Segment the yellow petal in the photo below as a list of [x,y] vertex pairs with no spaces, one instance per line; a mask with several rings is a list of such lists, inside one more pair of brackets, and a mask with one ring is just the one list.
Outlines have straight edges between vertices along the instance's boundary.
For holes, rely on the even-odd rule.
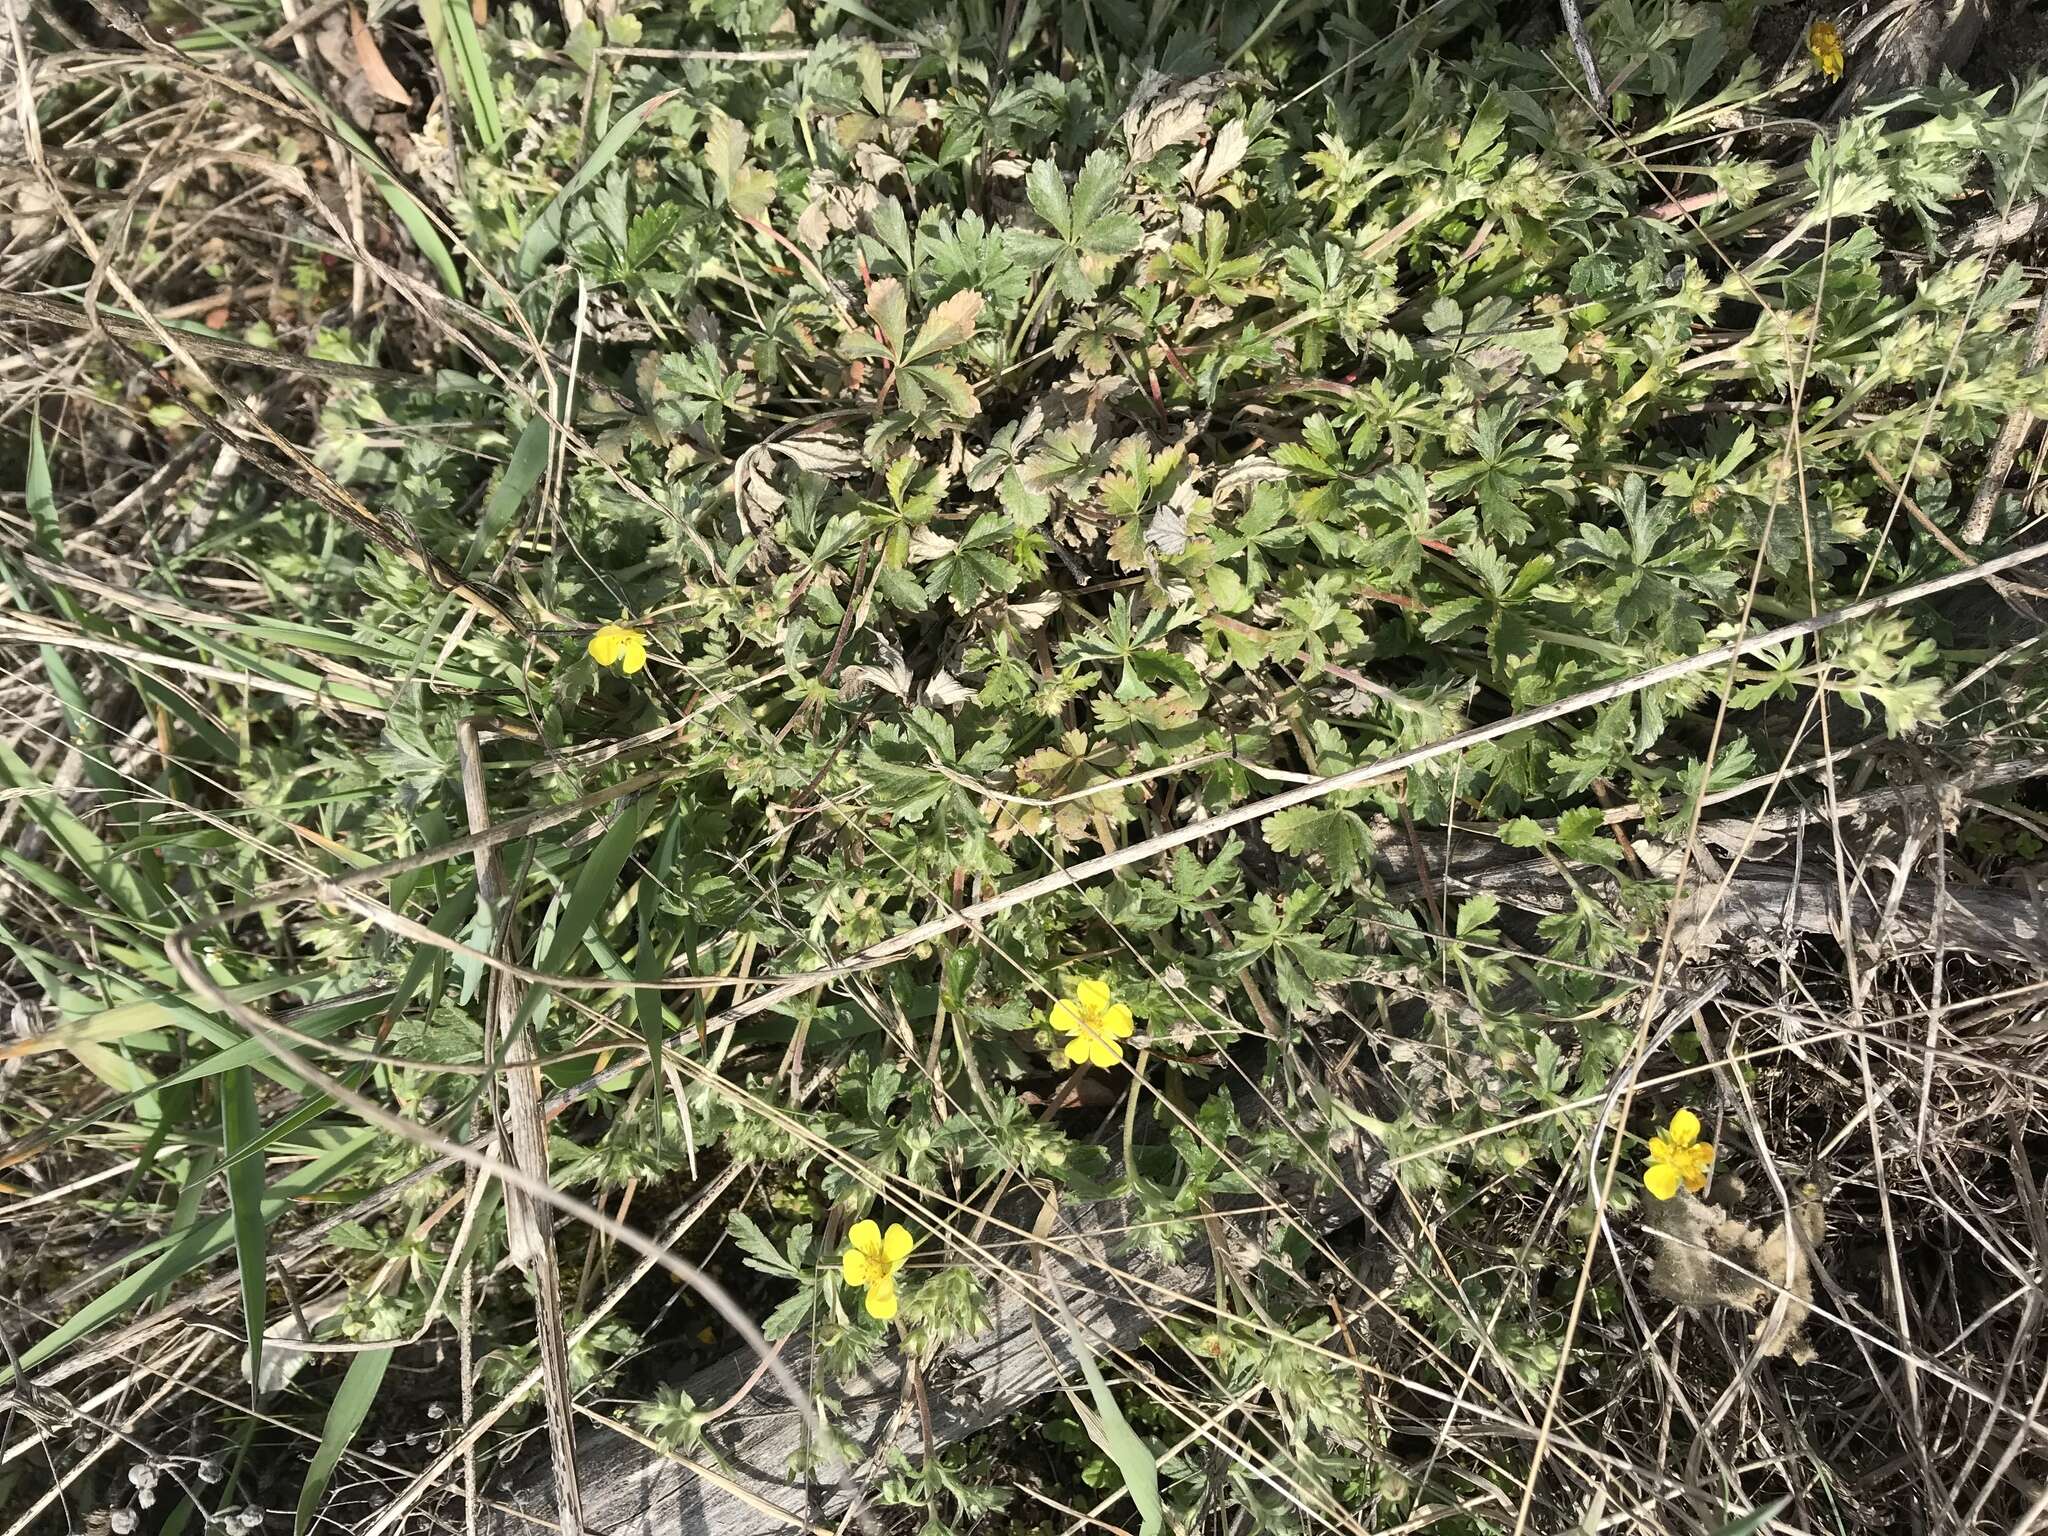
[[914,1248],[914,1240],[911,1233],[899,1223],[892,1223],[887,1230],[882,1244],[885,1261],[892,1271],[903,1263]]
[[865,1305],[867,1313],[876,1319],[885,1321],[895,1318],[898,1310],[898,1299],[893,1280],[884,1277],[875,1281],[867,1288]]
[[1093,1017],[1102,1013],[1111,1004],[1111,993],[1108,983],[1100,979],[1083,979],[1077,983],[1075,990],[1075,1001],[1084,1016]]
[[1084,1063],[1089,1059],[1091,1048],[1091,1036],[1085,1033],[1078,1033],[1067,1042],[1064,1051],[1065,1060],[1077,1065]]
[[623,675],[636,674],[644,668],[647,654],[645,641],[639,634],[628,631],[624,640],[619,669]]
[[842,1255],[842,1278],[847,1285],[857,1287],[866,1285],[872,1276],[872,1270],[867,1256],[854,1247],[848,1247]]
[[1097,1067],[1106,1069],[1115,1065],[1120,1061],[1122,1053],[1120,1047],[1098,1036],[1088,1039],[1088,1058],[1091,1064]]
[[1699,1143],[1692,1149],[1701,1167],[1711,1164],[1714,1159],[1715,1154],[1713,1145],[1709,1143]]
[[849,1233],[849,1244],[865,1258],[873,1268],[880,1268],[883,1263],[882,1233],[878,1224],[873,1219],[866,1219],[856,1223]]
[[1651,1193],[1660,1200],[1672,1199],[1677,1192],[1680,1181],[1677,1171],[1667,1163],[1656,1163],[1646,1171],[1644,1182]]
[[1695,1194],[1700,1194],[1705,1190],[1707,1182],[1704,1172],[1696,1167],[1688,1167],[1683,1174],[1683,1183],[1688,1190]]
[[1109,1008],[1100,1022],[1100,1032],[1109,1037],[1116,1038],[1127,1037],[1133,1033],[1134,1021],[1132,1012],[1128,1006],[1118,1003]]
[[1053,1029],[1059,1033],[1072,1036],[1079,1033],[1083,1026],[1083,1020],[1077,1009],[1069,1002],[1062,1000],[1054,1004],[1049,1013],[1049,1021]]
[[1649,1154],[1653,1161],[1670,1161],[1677,1153],[1671,1142],[1660,1136],[1653,1136],[1649,1143]]
[[610,667],[617,662],[624,646],[625,632],[617,626],[608,624],[600,628],[588,642],[587,651],[591,659],[602,667]]
[[1698,1141],[1701,1125],[1697,1116],[1689,1109],[1681,1108],[1673,1115],[1668,1134],[1673,1147],[1688,1148]]

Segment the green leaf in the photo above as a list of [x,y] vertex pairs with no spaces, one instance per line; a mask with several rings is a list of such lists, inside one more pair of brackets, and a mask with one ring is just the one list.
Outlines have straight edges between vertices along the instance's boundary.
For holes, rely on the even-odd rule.
[[807,1277],[797,1291],[777,1305],[761,1325],[764,1338],[773,1343],[788,1336],[810,1323],[817,1300],[815,1281]]
[[464,286],[454,258],[429,214],[388,168],[379,154],[348,120],[332,110],[313,87],[296,74],[266,58],[262,63],[289,85],[323,121],[328,130],[346,146],[437,273],[447,293],[460,299]]
[[516,265],[522,279],[532,279],[559,246],[568,207],[578,194],[605,171],[649,116],[677,94],[674,90],[661,92],[628,111],[610,128],[586,160],[533,220],[521,242]]
[[61,547],[60,530],[55,504],[52,481],[39,415],[31,417],[27,466],[24,487],[29,521],[36,543],[45,555],[55,557]]
[[[171,1283],[221,1253],[232,1240],[231,1223],[225,1215],[196,1221],[171,1234],[166,1248],[152,1263],[114,1284],[22,1353],[21,1368],[32,1369],[110,1320],[129,1311],[137,1299]],[[378,1133],[366,1129],[269,1184],[260,1206],[265,1225],[275,1221],[294,1201],[318,1192],[376,1143]],[[0,1383],[13,1379],[12,1366],[0,1366]]]
[[707,129],[704,154],[706,162],[728,205],[741,218],[759,218],[773,202],[776,190],[773,175],[747,158],[750,137],[744,125],[723,113],[714,111]]
[[1480,893],[1465,900],[1459,907],[1455,922],[1456,935],[1460,938],[1493,937],[1493,926],[1499,915],[1499,899],[1490,893]]
[[980,292],[963,290],[952,295],[934,308],[922,324],[916,337],[904,355],[905,362],[912,361],[945,351],[971,340],[986,302]]
[[[875,283],[869,291],[866,306],[868,314],[880,332],[888,356],[901,361],[905,354],[905,341],[908,331],[908,302],[901,283],[893,278],[885,278]],[[891,496],[901,499],[894,479],[896,466],[891,465]],[[916,468],[916,460],[911,458],[911,468]]]
[[91,879],[116,910],[137,921],[147,921],[159,914],[159,905],[132,860],[109,848],[87,825],[64,805],[62,799],[8,746],[0,742],[0,782],[19,793],[16,801],[30,818],[38,823],[56,846]]
[[1333,879],[1346,886],[1355,886],[1369,867],[1372,844],[1369,829],[1357,812],[1339,807],[1311,805],[1294,808],[1269,817],[1264,825],[1268,843],[1277,851],[1302,855],[1321,854]]
[[808,1278],[807,1274],[779,1250],[771,1238],[745,1213],[735,1211],[728,1218],[728,1229],[746,1257],[744,1263],[762,1273],[800,1281]]
[[236,1067],[222,1076],[220,1089],[226,1175],[249,1349],[249,1376],[252,1384],[261,1381],[261,1355],[267,1306],[267,1233],[263,1217],[264,1159],[255,1145],[263,1131],[250,1068]]
[[1062,1306],[1067,1335],[1090,1390],[1096,1412],[1086,1420],[1091,1438],[1121,1472],[1125,1487],[1141,1516],[1140,1536],[1157,1536],[1165,1519],[1159,1491],[1157,1460],[1123,1414],[1095,1360],[1091,1342]]
[[371,1348],[356,1354],[328,1411],[318,1446],[309,1462],[295,1512],[294,1536],[304,1536],[336,1466],[376,1400],[384,1375],[396,1351],[391,1348]]
[[1619,846],[1604,835],[1605,825],[1604,815],[1599,807],[1574,807],[1560,815],[1556,836],[1557,847],[1569,857],[1612,867],[1620,862]]
[[1075,302],[1086,302],[1098,287],[1098,275],[1083,264],[1082,257],[1106,259],[1131,253],[1143,237],[1143,228],[1134,216],[1116,206],[1125,171],[1122,160],[1107,150],[1091,152],[1070,192],[1053,160],[1040,160],[1033,165],[1026,178],[1026,194],[1034,210],[1056,233],[1057,239],[1025,230],[1011,231],[1010,248],[1019,259],[1036,264],[1053,263],[1052,276],[1060,291]]
[[1042,158],[1031,166],[1026,179],[1026,195],[1034,211],[1064,237],[1069,235],[1072,225],[1072,211],[1065,180],[1055,161]]
[[473,124],[485,149],[495,152],[503,141],[504,134],[488,62],[468,5],[460,0],[450,4],[442,0],[422,0],[421,9],[437,54],[442,56],[444,73],[459,83],[462,96],[468,104]]
[[535,415],[523,429],[505,469],[489,497],[462,567],[465,573],[474,569],[487,547],[510,522],[538,482],[547,462],[552,442],[551,427],[545,416]]

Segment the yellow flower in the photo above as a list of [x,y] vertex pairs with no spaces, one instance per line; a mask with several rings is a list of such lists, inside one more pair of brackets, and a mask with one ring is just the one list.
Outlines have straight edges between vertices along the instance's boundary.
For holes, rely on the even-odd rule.
[[1681,1108],[1674,1114],[1665,1134],[1650,1139],[1650,1165],[1645,1174],[1645,1185],[1656,1198],[1666,1200],[1673,1198],[1681,1185],[1696,1195],[1706,1188],[1706,1171],[1715,1158],[1713,1145],[1699,1141],[1701,1126],[1698,1117],[1691,1110]]
[[645,666],[647,651],[645,640],[640,631],[620,623],[608,623],[600,628],[590,639],[587,646],[588,655],[601,667],[617,666],[622,675],[633,675]]
[[1812,23],[1807,36],[1807,44],[1812,60],[1830,84],[1840,79],[1844,66],[1844,52],[1840,35],[1832,22],[1824,19]]
[[1065,1060],[1077,1065],[1085,1063],[1106,1069],[1123,1059],[1120,1041],[1133,1033],[1134,1021],[1130,1007],[1114,1001],[1108,982],[1098,979],[1082,979],[1076,983],[1072,998],[1054,1003],[1048,1019],[1054,1031],[1070,1037],[1064,1049]]
[[914,1237],[900,1224],[892,1223],[885,1234],[872,1219],[860,1221],[851,1229],[841,1263],[841,1275],[847,1286],[866,1289],[865,1308],[870,1316],[885,1321],[895,1317],[899,1307],[894,1277],[914,1247]]

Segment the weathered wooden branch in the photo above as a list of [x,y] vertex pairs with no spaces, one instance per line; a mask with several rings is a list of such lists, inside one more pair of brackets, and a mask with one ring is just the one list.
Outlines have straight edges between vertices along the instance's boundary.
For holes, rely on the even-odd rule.
[[[1909,92],[1934,80],[1942,70],[1961,70],[1969,61],[1982,31],[1993,20],[1994,0],[1908,0],[1884,8],[1872,25],[1857,28],[1850,40],[1850,72],[1828,115],[1838,121],[1863,110],[1899,100]],[[2006,10],[2006,0],[1997,0],[1996,10]]]
[[[2014,407],[1995,440],[1960,534],[1965,545],[1981,544],[1988,533],[1997,503],[2013,464],[2032,427],[2034,415],[2023,407]],[[2027,372],[2038,368],[2048,356],[2048,292],[2040,300],[2023,367]]]
[[[718,1457],[667,1458],[602,1426],[584,1432],[576,1449],[587,1528],[620,1536],[760,1536],[817,1524],[834,1525],[886,1469],[891,1450],[918,1459],[928,1442],[909,1376],[895,1352],[852,1378],[823,1387],[833,1428],[860,1448],[857,1464],[834,1480],[804,1445],[802,1417],[744,1350],[692,1376],[681,1385],[701,1410],[740,1399],[706,1428]],[[1213,1288],[1213,1258],[1207,1238],[1193,1240],[1176,1262],[1118,1251],[1137,1216],[1131,1201],[1110,1200],[1063,1207],[1056,1228],[1040,1242],[1030,1238],[1041,1197],[1027,1190],[1003,1200],[980,1241],[992,1261],[976,1265],[988,1281],[991,1327],[923,1368],[932,1448],[944,1447],[987,1427],[1065,1381],[1085,1391],[1067,1326],[1046,1299],[1046,1285],[1055,1283],[1076,1326],[1085,1332],[1098,1359],[1125,1348],[1174,1312],[1200,1313]],[[1224,1237],[1226,1262],[1240,1270],[1255,1266],[1275,1227],[1295,1219],[1250,1199],[1220,1204],[1214,1230]],[[544,1520],[555,1499],[546,1462],[530,1458],[511,1469],[501,1499]],[[1385,1182],[1375,1177],[1372,1188],[1317,1208],[1314,1223],[1325,1231],[1370,1207]],[[810,1337],[801,1332],[784,1346],[784,1358],[799,1380],[813,1376]],[[501,1511],[488,1527],[498,1536],[542,1528]]]
[[[1679,953],[1702,959],[1727,942],[1766,943],[1774,936],[1826,933],[1844,942],[1880,941],[1894,950],[1933,948],[1939,903],[1940,942],[1949,950],[2026,965],[2048,964],[2048,945],[2043,938],[2043,909],[2023,894],[1992,888],[1910,890],[1887,921],[1880,901],[1851,881],[1847,924],[1833,873],[1813,868],[1796,879],[1777,868],[1743,869],[1726,883],[1696,872],[1678,906],[1675,939]],[[1455,879],[1456,887],[1488,891],[1507,903],[1534,911],[1561,911],[1569,901],[1568,890],[1555,871],[1538,864],[1522,864]],[[1604,872],[1580,877],[1595,889],[1607,884]]]
[[[834,1427],[860,1449],[856,1466],[833,1481],[805,1451],[802,1417],[745,1351],[699,1372],[681,1385],[701,1410],[731,1403],[706,1430],[717,1456],[666,1457],[602,1425],[578,1435],[584,1513],[592,1530],[627,1536],[753,1536],[817,1526],[836,1529],[894,1451],[912,1457],[959,1441],[1078,1375],[1073,1346],[1044,1299],[1047,1281],[1056,1283],[1098,1356],[1129,1346],[1160,1320],[1209,1294],[1215,1273],[1207,1240],[1196,1240],[1176,1263],[1115,1252],[1135,1218],[1129,1202],[1107,1201],[1066,1208],[1056,1231],[1039,1245],[1028,1239],[1039,1198],[1025,1191],[1002,1202],[981,1241],[992,1302],[991,1328],[924,1368],[930,1442],[902,1362],[896,1355],[826,1390]],[[1828,932],[1853,939],[1876,927],[1881,905],[1852,886],[1851,934],[1842,935],[1835,879],[1816,866],[1795,877],[1757,862],[1742,867],[1724,891],[1702,874],[1691,906],[1681,911],[1681,938],[1690,951],[1774,934]],[[1932,943],[1936,900],[1943,901],[1941,941],[1953,949],[2029,963],[2044,958],[2042,915],[2026,897],[1997,889],[1952,889],[1944,894],[1909,892],[1885,931],[1890,943]],[[1455,840],[1450,878],[1431,876],[1454,890],[1485,889],[1526,910],[1557,910],[1569,890],[1554,866],[1486,837]],[[507,1470],[499,1496],[542,1523],[555,1498],[546,1461],[531,1456]],[[1241,1206],[1217,1219],[1235,1265],[1255,1264],[1270,1224],[1287,1219],[1262,1206]],[[1738,833],[1782,833],[1826,811],[1792,804],[1756,822],[1745,816],[1701,828],[1704,841],[1724,847]],[[1881,788],[1835,802],[1839,817],[1895,812],[1928,792],[1908,786]],[[1389,839],[1378,849],[1382,874],[1396,883],[1420,878],[1414,846]],[[1993,763],[1957,775],[1965,783],[2008,782],[2031,775],[2037,764]],[[800,1380],[812,1377],[811,1340],[802,1333],[784,1345],[784,1360]],[[1376,1190],[1322,1210],[1316,1224],[1327,1229],[1372,1204]],[[540,1527],[500,1511],[489,1528],[503,1536]],[[1434,838],[1423,853],[1434,861],[1443,843]]]
[[[1882,906],[1852,880],[1847,934],[1832,869],[1810,862],[1797,878],[1763,857],[1780,838],[1810,824],[1887,817],[1934,804],[1938,791],[1934,785],[1886,785],[1826,802],[1782,804],[1758,817],[1736,816],[1701,824],[1699,842],[1723,856],[1742,854],[1735,878],[1725,887],[1706,870],[1695,870],[1680,910],[1680,952],[1700,956],[1722,940],[1758,941],[1772,933],[1830,933],[1838,938],[1875,938]],[[1950,885],[1938,893],[1930,882],[1909,890],[1880,937],[1894,947],[1930,947],[1934,940],[1937,901],[1941,908],[1941,942],[1952,950],[2023,964],[2048,963],[2047,908],[2024,893],[1999,888]],[[1553,865],[1484,835],[1461,834],[1451,841],[1448,882],[1443,864],[1444,843],[1439,837],[1423,848],[1430,882],[1466,891],[1486,890],[1514,907],[1547,912],[1563,909],[1569,889]],[[2025,781],[2038,775],[2048,764],[2028,759],[2007,759],[1956,768],[1941,782],[1939,791],[1960,791]],[[1424,877],[1412,846],[1383,833],[1375,859],[1395,894],[1422,888]],[[1607,877],[1595,869],[1580,876],[1598,885]]]

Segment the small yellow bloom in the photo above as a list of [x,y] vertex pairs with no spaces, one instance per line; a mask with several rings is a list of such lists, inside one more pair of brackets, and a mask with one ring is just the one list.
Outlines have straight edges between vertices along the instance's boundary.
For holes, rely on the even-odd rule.
[[1121,1040],[1133,1034],[1134,1020],[1130,1007],[1114,1001],[1108,982],[1098,979],[1082,979],[1076,983],[1072,998],[1054,1003],[1048,1018],[1054,1031],[1070,1037],[1063,1051],[1067,1061],[1077,1065],[1085,1063],[1105,1069],[1122,1060]]
[[644,637],[640,631],[620,623],[607,623],[590,638],[587,647],[588,656],[601,667],[617,666],[621,673],[629,676],[642,670],[646,661],[647,650]]
[[1807,36],[1807,44],[1811,58],[1829,83],[1840,80],[1844,66],[1844,51],[1840,36],[1833,22],[1823,19],[1812,23]]
[[1657,1199],[1673,1199],[1681,1185],[1696,1195],[1706,1188],[1706,1171],[1715,1159],[1713,1145],[1699,1141],[1701,1126],[1698,1118],[1691,1110],[1681,1108],[1674,1114],[1665,1134],[1650,1139],[1650,1165],[1645,1174],[1645,1185]]
[[871,1317],[886,1321],[895,1317],[899,1306],[894,1277],[914,1248],[914,1237],[900,1224],[892,1223],[885,1234],[874,1220],[861,1220],[851,1229],[841,1263],[842,1279],[847,1286],[865,1289],[865,1309]]

